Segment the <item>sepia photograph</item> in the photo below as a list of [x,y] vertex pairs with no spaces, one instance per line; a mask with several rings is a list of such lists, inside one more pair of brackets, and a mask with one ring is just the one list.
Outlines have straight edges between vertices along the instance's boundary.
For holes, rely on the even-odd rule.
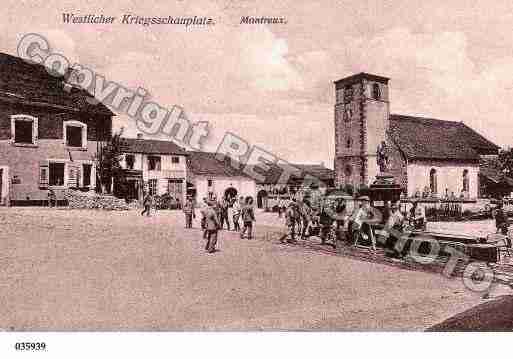
[[352,334],[422,333],[419,343],[437,333],[440,340],[456,333],[511,332],[513,328],[513,122],[513,5],[510,1],[326,0],[319,1],[181,0],[147,2],[79,1],[6,1],[0,27],[0,336],[10,352],[53,352],[69,333],[115,334],[134,344],[145,334],[194,335],[214,341],[224,332],[229,343],[242,334],[294,338],[297,344],[322,333],[349,342]]

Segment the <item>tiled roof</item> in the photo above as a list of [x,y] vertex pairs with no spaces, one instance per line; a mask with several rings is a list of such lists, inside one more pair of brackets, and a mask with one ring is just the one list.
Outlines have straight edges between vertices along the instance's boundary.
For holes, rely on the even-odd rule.
[[0,53],[0,100],[9,101],[31,105],[38,104],[38,105],[56,107],[80,112],[100,114],[110,116],[114,115],[106,106],[101,103],[89,104],[86,99],[94,99],[89,93],[81,89],[73,88],[70,92],[64,91],[63,81],[64,77],[55,77],[49,74],[44,66],[37,64],[29,64],[20,58],[10,55],[4,53]]
[[223,176],[224,177],[250,177],[243,172],[243,165],[235,160],[235,166],[231,166],[230,159],[227,155],[222,162],[216,158],[216,153],[196,151],[189,151],[189,169],[193,174],[198,175]]
[[465,160],[469,160],[478,161],[480,155],[497,154],[499,147],[491,142],[463,123],[462,122],[444,121],[436,119],[397,115],[390,115],[390,136],[392,140],[409,159]]
[[165,141],[161,140],[145,139],[123,138],[122,141],[122,146],[123,152],[132,153],[156,154],[169,155],[186,155],[188,154],[184,149],[180,147],[172,141]]
[[[321,165],[311,164],[288,164],[298,170],[299,172],[291,174],[288,182],[299,182],[303,181],[306,177],[308,175],[322,181],[330,181],[334,179],[334,171]],[[260,173],[265,176],[265,181],[257,181],[258,183],[269,184],[277,184],[280,182],[280,178],[284,170],[279,166],[275,164],[269,165],[270,169],[264,173],[264,172],[259,169],[256,169],[256,172]]]

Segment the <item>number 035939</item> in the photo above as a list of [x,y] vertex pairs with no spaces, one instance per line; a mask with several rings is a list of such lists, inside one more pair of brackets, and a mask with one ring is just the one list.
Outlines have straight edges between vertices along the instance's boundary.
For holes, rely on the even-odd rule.
[[20,351],[42,351],[46,350],[46,343],[42,342],[19,342],[15,343],[15,350]]

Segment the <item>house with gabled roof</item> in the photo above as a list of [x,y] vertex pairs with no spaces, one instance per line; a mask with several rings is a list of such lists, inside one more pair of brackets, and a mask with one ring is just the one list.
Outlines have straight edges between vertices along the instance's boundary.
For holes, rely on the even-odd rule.
[[198,202],[205,198],[215,198],[219,199],[227,197],[235,198],[242,196],[251,196],[255,201],[257,192],[256,180],[243,171],[243,165],[227,156],[221,160],[216,157],[216,153],[199,151],[190,151],[188,158],[189,188],[189,192]]
[[261,174],[261,178],[257,180],[257,204],[259,208],[264,208],[269,207],[269,203],[275,203],[272,201],[276,199],[281,196],[291,197],[297,194],[310,189],[313,187],[318,188],[322,193],[334,186],[334,171],[326,167],[323,163],[319,164],[308,164],[288,163],[285,169],[277,164],[268,164],[268,169],[264,172],[257,168],[255,171]]
[[187,179],[188,181],[187,161],[188,153],[181,147],[172,141],[168,140],[147,139],[143,138],[142,134],[138,134],[137,138],[121,138],[121,147],[123,154],[121,160],[126,188],[124,195],[129,199],[142,199],[143,193],[149,192],[153,195],[159,195],[168,194],[174,199],[178,199],[182,204],[185,201],[187,192]]
[[100,148],[111,139],[113,113],[86,91],[66,85],[62,76],[51,75],[44,66],[27,62],[20,58],[0,52],[0,202],[5,205],[39,205],[47,202],[49,189],[54,191],[59,201],[63,198],[66,188],[79,188],[83,190],[94,190],[96,186],[96,168],[95,159]]
[[[334,164],[337,185],[351,184],[359,186],[372,184],[382,172],[378,165],[379,161],[386,162],[386,174],[394,176],[396,183],[400,184],[405,194],[412,196],[424,192],[429,192],[430,196],[441,197],[463,194],[467,198],[476,198],[487,193],[486,186],[480,185],[480,180],[486,179],[489,172],[481,171],[481,159],[498,156],[499,147],[461,121],[446,121],[437,119],[390,114],[389,87],[389,78],[365,73],[361,73],[335,81],[336,100],[335,107],[335,159]],[[385,148],[379,154],[378,148]]]

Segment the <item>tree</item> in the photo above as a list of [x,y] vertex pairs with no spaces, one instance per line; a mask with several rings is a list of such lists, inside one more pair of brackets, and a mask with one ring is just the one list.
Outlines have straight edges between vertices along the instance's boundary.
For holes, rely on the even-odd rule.
[[498,168],[502,171],[502,173],[508,177],[513,177],[513,150],[512,148],[508,148],[500,151],[498,156],[497,163]]
[[97,183],[101,184],[97,188],[98,192],[111,194],[113,190],[113,183],[118,180],[122,180],[122,168],[120,163],[123,155],[122,141],[123,141],[121,137],[123,132],[123,128],[112,136],[111,141],[101,148],[97,155],[96,161],[98,170],[97,173]]

